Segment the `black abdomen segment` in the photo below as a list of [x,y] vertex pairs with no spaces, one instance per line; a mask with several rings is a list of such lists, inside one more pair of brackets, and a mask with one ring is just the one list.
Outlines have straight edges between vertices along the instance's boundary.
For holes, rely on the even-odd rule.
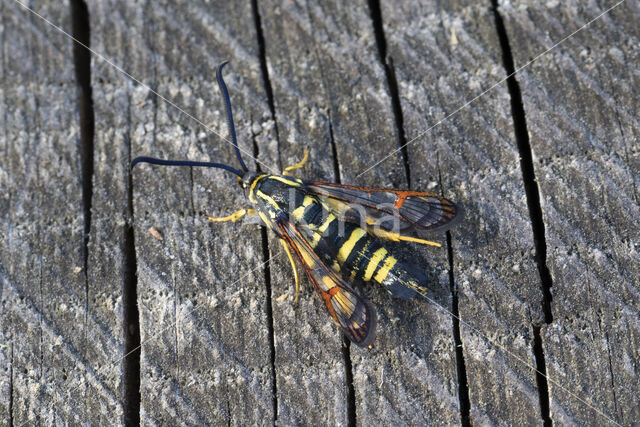
[[342,223],[333,215],[316,202],[307,204],[301,216],[310,227],[316,230],[321,237],[312,243],[315,247],[318,254],[337,271],[341,272],[346,277],[368,281],[373,280],[383,285],[394,296],[406,299],[413,297],[416,293],[416,289],[425,289],[427,281],[426,277],[418,270],[399,261],[389,253],[380,240],[373,237],[363,229],[352,223]]

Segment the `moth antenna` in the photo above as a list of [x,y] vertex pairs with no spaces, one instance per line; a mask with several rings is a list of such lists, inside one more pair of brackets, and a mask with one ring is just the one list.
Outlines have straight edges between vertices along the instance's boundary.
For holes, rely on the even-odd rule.
[[138,163],[146,163],[165,166],[182,166],[205,167],[219,168],[233,173],[242,179],[244,173],[230,166],[221,163],[203,162],[183,160],[169,160],[146,157],[136,157],[131,163],[131,169]]
[[230,98],[227,88],[222,76],[222,70],[225,65],[229,62],[225,61],[218,67],[216,72],[218,85],[223,95],[228,122],[229,131],[231,135],[232,141],[235,148],[236,154],[243,171],[247,173],[248,169],[243,160],[238,146],[235,128],[233,118],[232,112],[232,108]]

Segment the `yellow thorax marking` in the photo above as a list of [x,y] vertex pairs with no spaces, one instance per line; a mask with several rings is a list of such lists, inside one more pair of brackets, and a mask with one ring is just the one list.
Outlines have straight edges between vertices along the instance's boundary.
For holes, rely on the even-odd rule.
[[274,208],[277,210],[280,210],[280,207],[276,201],[270,196],[263,192],[259,190],[256,193],[256,195],[267,202]]
[[269,178],[274,180],[279,181],[285,184],[297,187],[301,186],[301,181],[295,178],[287,178],[282,176],[274,175],[273,175]]
[[257,201],[255,197],[255,188],[260,180],[265,177],[267,176],[267,174],[263,174],[258,176],[252,181],[252,182],[250,186],[249,196],[249,200],[253,203],[257,203]]

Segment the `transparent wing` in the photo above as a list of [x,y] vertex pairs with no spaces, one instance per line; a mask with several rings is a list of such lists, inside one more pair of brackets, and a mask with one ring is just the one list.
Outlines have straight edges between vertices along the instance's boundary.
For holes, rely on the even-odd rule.
[[389,230],[398,225],[400,230],[412,229],[418,233],[423,232],[445,231],[457,223],[462,217],[460,208],[451,201],[431,193],[414,191],[350,186],[327,182],[309,181],[305,183],[305,190],[319,196],[333,210],[340,214],[347,220],[358,221],[364,218],[369,225],[378,224],[381,228]]
[[375,336],[376,317],[374,308],[369,302],[361,298],[339,275],[326,265],[314,251],[300,231],[285,217],[275,219],[275,230],[286,243],[302,264],[314,288],[323,300],[330,314],[334,321],[351,341],[360,346],[368,346]]

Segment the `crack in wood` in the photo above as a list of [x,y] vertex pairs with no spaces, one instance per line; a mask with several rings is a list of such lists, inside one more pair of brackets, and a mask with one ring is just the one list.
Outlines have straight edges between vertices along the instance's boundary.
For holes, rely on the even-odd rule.
[[258,45],[258,51],[262,78],[266,93],[271,117],[274,123],[274,128],[276,136],[278,155],[278,159],[281,159],[280,152],[280,141],[278,125],[276,118],[274,95],[267,64],[266,49],[266,44],[257,0],[251,0],[251,4],[256,32]]
[[450,290],[452,301],[452,321],[453,335],[455,347],[457,377],[458,383],[458,397],[460,406],[461,426],[471,426],[469,390],[463,344],[460,331],[460,326],[458,292],[454,274],[454,259],[451,232],[447,230],[446,234],[447,250],[447,254],[449,265],[449,272]]
[[[90,28],[87,4],[82,0],[70,0],[72,32],[73,37],[80,43],[73,42],[73,58],[75,75],[77,87],[77,108],[79,112],[80,144],[82,195],[84,225],[83,234],[83,245],[82,249],[85,291],[84,325],[88,325],[89,285],[89,276],[88,267],[89,251],[88,247],[91,228],[91,213],[93,194],[94,157],[94,145],[95,125],[91,81],[91,52],[83,46],[90,46]],[[88,340],[86,326],[84,332],[85,347]],[[86,420],[88,415],[84,413]]]
[[[504,68],[507,75],[507,85],[509,90],[515,137],[520,155],[520,164],[533,234],[534,243],[536,252],[535,259],[539,273],[543,297],[542,302],[545,323],[550,324],[553,320],[551,308],[552,297],[551,288],[553,284],[552,279],[547,263],[547,250],[544,221],[542,211],[538,186],[536,179],[531,146],[521,91],[518,82],[515,77],[515,69],[513,57],[506,29],[501,15],[498,9],[498,0],[491,0],[491,10],[494,16],[496,30],[500,43]],[[541,325],[533,324],[534,341],[533,350],[536,362],[536,380],[538,391],[541,415],[544,426],[552,426],[550,415],[550,402],[545,357],[541,335]]]
[[[139,313],[137,301],[137,261],[133,223],[134,214],[133,205],[133,188],[132,175],[129,171],[127,175],[127,212],[128,220],[125,226],[123,244],[123,274],[124,278],[123,289],[123,318],[125,349],[126,356],[123,360],[123,396],[124,400],[123,407],[124,425],[139,425],[141,396],[140,391],[140,359],[141,351]],[[126,141],[128,148],[129,161],[131,159],[131,140],[127,136]],[[128,123],[129,131],[131,130],[130,123]]]
[[83,214],[84,218],[83,256],[86,291],[86,299],[88,302],[88,247],[91,225],[91,211],[93,192],[92,182],[94,171],[94,143],[95,125],[91,81],[91,52],[83,46],[90,47],[90,28],[87,4],[82,0],[70,0],[71,11],[72,33],[73,37],[84,45],[73,42],[73,55],[75,74],[78,91],[78,109],[80,117],[80,144]]
[[[350,427],[355,427],[357,423],[356,398],[353,373],[353,364],[351,356],[351,342],[343,334],[342,341],[342,353],[345,370],[345,377],[347,396],[347,425]],[[334,178],[336,183],[341,183],[340,167],[336,144],[334,138],[331,114],[330,108],[328,111],[328,126],[329,136],[332,153],[332,161],[334,172]]]
[[539,392],[539,398],[541,414],[544,426],[548,427],[552,426],[552,421],[550,417],[550,406],[545,358],[542,342],[541,333],[541,327],[534,325],[533,330],[534,338],[533,349],[536,365],[536,381]]
[[[369,7],[378,49],[379,59],[384,68],[392,104],[398,141],[404,165],[407,185],[411,189],[411,177],[403,115],[398,85],[392,58],[387,52],[386,40],[380,4],[379,0],[369,0]],[[450,289],[452,300],[452,325],[456,359],[456,366],[458,385],[458,394],[461,425],[466,426],[471,426],[469,389],[460,330],[458,299],[454,275],[452,242],[451,234],[448,230],[446,233],[449,270]],[[442,178],[438,167],[440,185],[442,189]]]
[[[273,315],[270,256],[270,251],[268,239],[267,227],[261,226],[262,251],[264,266],[264,272],[266,292],[266,307],[267,325],[269,338],[270,363],[272,375],[272,400],[274,419],[274,425],[277,424],[278,416],[278,403],[277,380],[275,361],[276,356],[275,349],[275,335]],[[267,65],[266,54],[266,46],[259,8],[256,0],[252,0],[251,5],[258,46],[258,53],[261,71],[262,81],[266,92],[271,118],[273,120],[278,150],[278,158],[280,158],[279,151],[280,141],[277,121],[276,120],[274,96]],[[252,131],[253,152],[254,158],[258,160],[259,152],[259,148],[256,141],[256,136]],[[260,172],[260,165],[256,160],[256,170]]]
[[404,119],[401,105],[397,80],[393,63],[393,59],[387,52],[387,47],[380,4],[379,0],[368,0],[369,8],[375,36],[380,61],[384,69],[392,105],[395,122],[397,141],[401,154],[405,172],[407,188],[411,188],[411,179],[410,166],[408,154],[406,135],[404,128]]
[[332,153],[333,166],[334,172],[334,176],[337,183],[341,183],[341,177],[336,145],[333,133],[333,129],[330,112],[329,110],[328,115],[329,118],[328,123],[329,136]]
[[[461,425],[466,427],[471,426],[470,407],[471,409],[466,365],[464,355],[464,349],[460,331],[460,319],[458,293],[454,272],[454,259],[451,232],[448,230],[445,234],[446,238],[447,255],[449,266],[448,272],[449,278],[451,301],[452,327],[456,359],[456,368],[458,387],[458,395]],[[441,194],[444,198],[444,189],[439,161],[437,159],[438,179],[441,190]]]
[[342,352],[345,369],[345,380],[347,392],[347,426],[354,427],[357,425],[357,420],[356,403],[355,390],[353,374],[353,367],[351,357],[351,343],[347,337],[343,334],[342,341]]
[[[277,425],[278,413],[278,402],[277,381],[275,361],[275,333],[273,315],[272,294],[270,254],[268,231],[265,226],[260,226],[261,238],[261,245],[264,268],[264,273],[266,293],[265,309],[267,320],[267,326],[269,337],[270,364],[272,375],[272,402],[274,417],[274,425]],[[258,159],[259,153],[259,148],[256,141],[256,136],[252,131],[253,154],[255,159]],[[261,172],[260,164],[256,162],[256,168],[257,172]]]
[[511,108],[514,126],[515,136],[520,156],[520,163],[527,202],[533,234],[535,249],[535,258],[540,277],[543,296],[542,303],[545,323],[550,324],[553,320],[551,308],[552,297],[551,290],[553,284],[552,279],[547,263],[547,249],[545,233],[545,227],[540,200],[540,196],[533,163],[532,151],[526,121],[522,97],[519,84],[515,77],[514,62],[505,26],[498,9],[497,0],[491,0],[491,9],[494,15],[496,27],[502,51],[503,64],[507,76],[507,82],[511,103]]

